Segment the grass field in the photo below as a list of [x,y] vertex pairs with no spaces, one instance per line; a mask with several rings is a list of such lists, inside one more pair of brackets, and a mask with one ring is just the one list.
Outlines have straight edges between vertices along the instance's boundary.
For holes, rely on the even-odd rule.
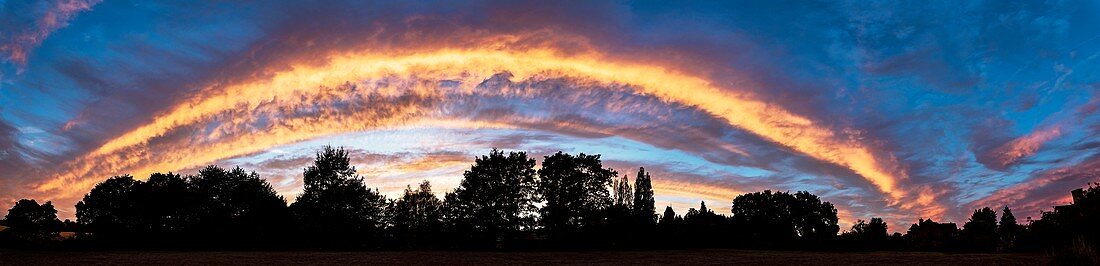
[[1047,265],[1050,258],[1040,255],[1012,254],[954,254],[911,252],[866,252],[832,253],[777,251],[729,250],[615,251],[579,252],[457,252],[446,251],[434,252],[213,252],[151,252],[147,251],[103,252],[35,252],[0,250],[0,265],[78,265],[101,264],[138,264],[142,265],[181,264],[199,265],[220,264],[260,264],[265,265],[310,264],[356,265],[369,264],[479,265],[544,264],[697,264],[804,265]]

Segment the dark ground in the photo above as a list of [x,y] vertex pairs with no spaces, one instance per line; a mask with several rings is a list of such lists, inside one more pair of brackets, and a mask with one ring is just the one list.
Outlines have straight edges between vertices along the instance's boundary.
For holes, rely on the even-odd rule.
[[1042,255],[1014,254],[955,254],[912,252],[856,252],[834,253],[784,251],[726,250],[610,251],[574,252],[463,252],[459,251],[327,252],[159,252],[155,251],[65,252],[53,252],[0,250],[0,265],[93,265],[98,264],[179,265],[242,264],[257,265],[313,264],[361,265],[366,264],[485,265],[542,264],[712,264],[822,265],[1048,265],[1049,258]]

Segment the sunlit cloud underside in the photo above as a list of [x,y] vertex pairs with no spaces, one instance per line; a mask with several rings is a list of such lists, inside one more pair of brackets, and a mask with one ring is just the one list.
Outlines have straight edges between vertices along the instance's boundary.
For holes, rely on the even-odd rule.
[[959,220],[975,207],[1010,205],[1028,214],[1065,202],[1068,191],[1097,179],[1100,123],[1095,71],[1097,17],[1070,11],[1098,10],[1092,5],[1005,7],[993,2],[968,6],[876,7],[839,3],[813,7],[742,3],[596,4],[573,7],[511,2],[421,3],[272,4],[259,8],[236,3],[142,4],[106,1],[1,3],[0,66],[0,201],[29,197],[55,201],[63,217],[73,217],[71,206],[90,188],[111,175],[131,174],[141,179],[156,171],[190,173],[206,165],[239,166],[261,173],[289,200],[301,191],[301,171],[321,145],[346,146],[367,183],[391,196],[422,179],[432,181],[440,192],[454,188],[475,157],[495,148],[528,152],[534,159],[557,151],[602,154],[605,164],[630,177],[642,166],[653,173],[658,203],[683,210],[702,201],[722,212],[736,194],[761,190],[810,191],[837,205],[843,223],[875,216],[902,225],[920,218]]

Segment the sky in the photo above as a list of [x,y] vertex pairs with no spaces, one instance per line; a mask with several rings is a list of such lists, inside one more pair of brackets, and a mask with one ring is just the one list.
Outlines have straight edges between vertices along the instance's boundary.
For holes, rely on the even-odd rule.
[[975,208],[1010,206],[1021,220],[1070,201],[1069,191],[1100,179],[1100,5],[1092,1],[406,1],[248,1],[0,0],[0,203],[25,198],[54,201],[60,218],[74,218],[74,204],[97,183],[113,175],[130,174],[142,179],[155,172],[193,173],[207,164],[255,170],[291,202],[301,190],[302,170],[323,145],[345,146],[368,185],[394,197],[408,185],[429,179],[440,193],[454,188],[474,158],[494,148],[525,152],[538,159],[555,152],[601,154],[604,164],[632,178],[640,166],[652,173],[658,207],[672,206],[682,213],[702,201],[720,213],[728,213],[732,197],[753,191],[809,191],[836,205],[842,225],[883,216],[895,232],[922,218],[962,223]]

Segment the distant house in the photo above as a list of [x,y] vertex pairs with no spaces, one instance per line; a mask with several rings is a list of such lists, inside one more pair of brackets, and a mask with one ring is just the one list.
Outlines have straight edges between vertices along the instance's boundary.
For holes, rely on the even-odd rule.
[[1055,212],[1061,213],[1067,215],[1075,215],[1077,210],[1082,202],[1084,201],[1085,193],[1084,189],[1078,188],[1071,192],[1073,203],[1066,205],[1054,206]]
[[958,234],[958,226],[954,223],[939,223],[935,222],[930,219],[920,219],[918,223],[912,225],[906,235],[909,241],[911,246],[918,250],[933,251],[941,251],[949,248],[949,244],[957,238]]

